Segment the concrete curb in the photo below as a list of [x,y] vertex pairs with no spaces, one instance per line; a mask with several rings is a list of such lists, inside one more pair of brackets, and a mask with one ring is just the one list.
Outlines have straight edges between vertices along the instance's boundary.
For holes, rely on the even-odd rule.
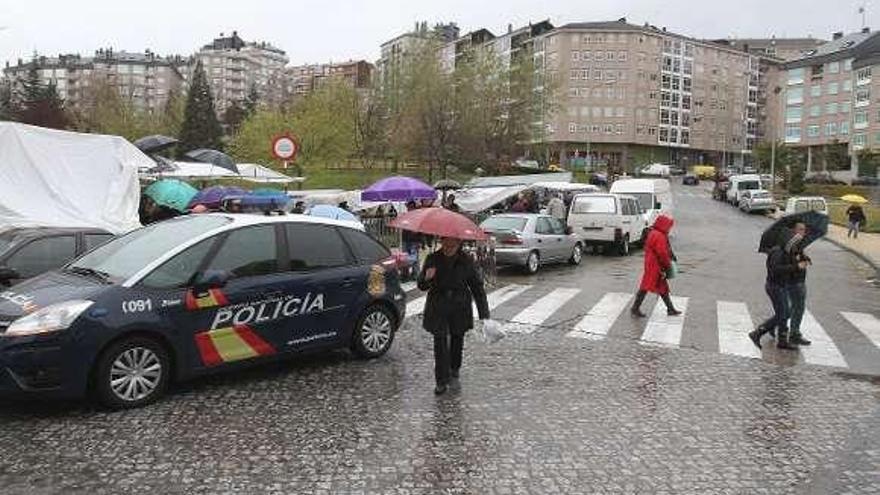
[[826,236],[822,238],[854,255],[863,261],[875,270],[879,279],[880,277],[880,264],[876,263],[873,259],[861,252],[842,242],[833,239]]

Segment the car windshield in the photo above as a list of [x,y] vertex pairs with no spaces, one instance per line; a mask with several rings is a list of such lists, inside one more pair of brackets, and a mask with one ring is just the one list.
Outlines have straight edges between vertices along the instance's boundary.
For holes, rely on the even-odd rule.
[[149,264],[184,242],[230,222],[230,219],[219,216],[193,216],[168,220],[150,225],[113,240],[97,248],[71,264],[69,268],[91,270],[105,274],[113,281],[124,281]]
[[495,231],[523,231],[527,222],[527,218],[515,217],[493,217],[482,222],[481,227],[486,230]]
[[4,253],[15,241],[15,236],[11,230],[10,232],[0,233],[0,254]]
[[616,213],[616,207],[614,197],[610,196],[582,196],[576,198],[574,202],[573,212],[578,214],[599,213]]
[[760,181],[753,180],[755,181],[744,181],[740,182],[738,186],[740,190],[752,190],[761,189]]

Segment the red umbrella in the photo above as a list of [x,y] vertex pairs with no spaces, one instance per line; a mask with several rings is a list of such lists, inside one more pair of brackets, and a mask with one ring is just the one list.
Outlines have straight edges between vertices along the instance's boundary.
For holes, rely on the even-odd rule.
[[418,209],[404,213],[391,222],[390,226],[410,231],[442,237],[447,237],[465,240],[486,240],[489,236],[473,222],[465,216],[443,208],[433,207]]

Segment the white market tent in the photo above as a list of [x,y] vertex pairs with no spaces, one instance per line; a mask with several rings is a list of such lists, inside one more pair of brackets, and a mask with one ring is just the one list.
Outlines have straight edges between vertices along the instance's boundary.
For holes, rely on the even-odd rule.
[[164,178],[191,179],[201,179],[205,180],[223,178],[237,178],[238,174],[222,167],[207,163],[195,162],[183,162],[173,161],[169,163],[174,167],[174,169],[155,173],[146,174],[147,176],[159,179]]
[[115,136],[68,132],[9,122],[0,122],[0,227],[23,226],[77,227],[98,228],[115,233],[122,233],[139,227],[138,210],[140,193],[137,170],[155,165],[153,161],[125,139]]
[[470,213],[478,213],[486,210],[499,203],[517,195],[528,187],[524,185],[513,185],[511,186],[470,188],[456,191],[456,202],[463,211]]
[[553,173],[533,174],[484,177],[479,177],[471,179],[465,186],[469,188],[502,187],[521,185],[528,186],[540,182],[571,182],[574,175],[570,172],[555,172]]
[[240,178],[249,181],[257,183],[263,183],[286,184],[298,182],[302,182],[306,179],[302,177],[292,177],[281,173],[259,164],[246,164],[237,164]]
[[599,187],[594,185],[581,183],[563,182],[539,182],[531,185],[532,188],[540,188],[553,191],[566,192],[598,192],[602,190]]

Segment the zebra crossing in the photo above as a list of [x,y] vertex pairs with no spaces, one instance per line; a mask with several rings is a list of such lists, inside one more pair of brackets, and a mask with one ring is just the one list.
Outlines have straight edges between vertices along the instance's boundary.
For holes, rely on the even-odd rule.
[[[522,296],[519,301],[527,300],[527,304],[509,318],[502,318],[503,327],[508,333],[526,336],[546,331],[551,327],[565,327],[564,337],[575,339],[603,340],[608,337],[613,328],[627,312],[633,298],[632,294],[616,292],[605,293],[590,307],[584,306],[584,299],[594,298],[582,289],[565,287],[543,288],[525,284],[509,284],[490,291],[487,296],[490,309],[494,311],[499,308],[512,312],[505,305]],[[720,300],[715,302],[714,312],[717,318],[714,348],[719,353],[761,360],[763,353],[748,340],[747,331],[757,324],[745,302]],[[693,298],[673,295],[673,303],[682,314],[677,316],[667,316],[665,305],[659,299],[645,322],[639,338],[640,344],[667,347],[682,347],[688,321],[688,310]],[[838,343],[811,312],[806,310],[801,327],[802,331],[814,344],[800,347],[800,358],[804,363],[837,368],[852,368],[853,363],[848,362]],[[875,314],[845,311],[840,311],[839,315],[849,328],[835,328],[835,333],[843,332],[851,337],[853,328],[865,340],[874,346],[876,352],[880,352],[880,320]],[[420,316],[424,311],[426,296],[418,292],[414,285],[409,287],[413,292],[407,306],[407,317]],[[554,315],[577,310],[577,316],[570,324],[554,325]],[[705,332],[704,326],[699,330]]]

